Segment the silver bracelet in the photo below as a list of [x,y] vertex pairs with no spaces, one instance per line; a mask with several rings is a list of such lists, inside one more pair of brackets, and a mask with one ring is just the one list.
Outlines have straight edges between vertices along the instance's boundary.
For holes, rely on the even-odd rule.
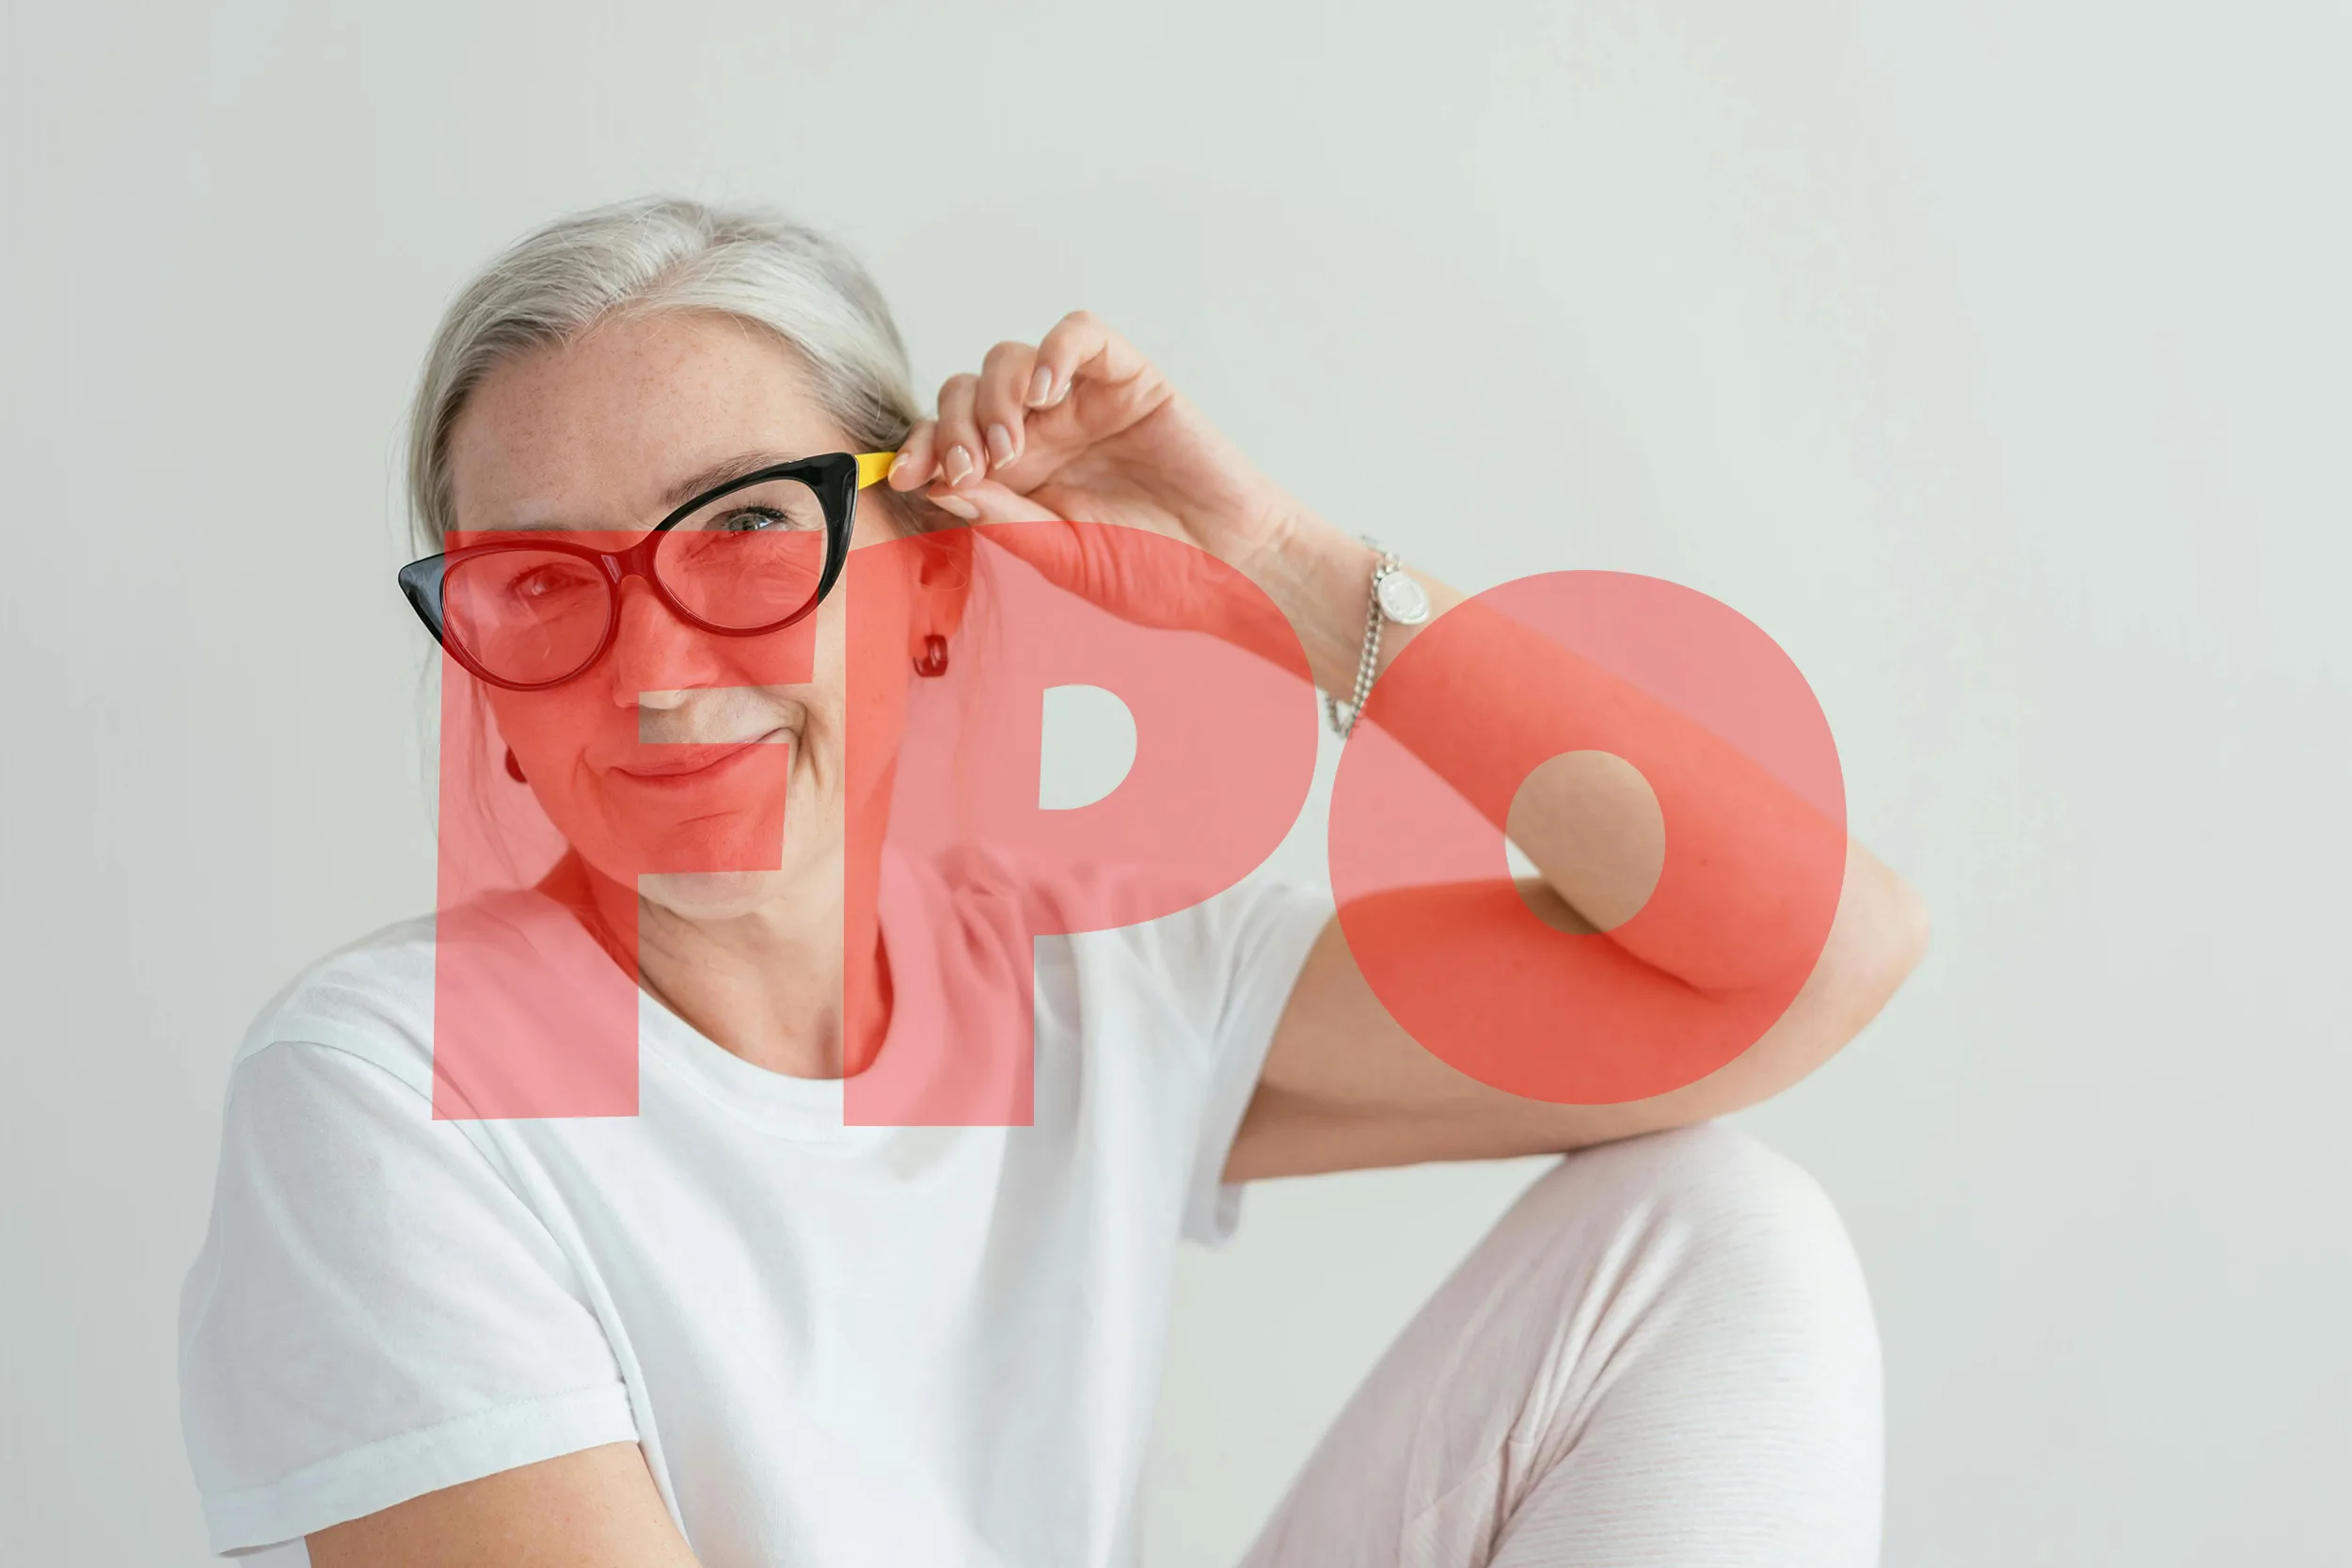
[[1429,621],[1432,604],[1422,585],[1404,571],[1399,559],[1368,536],[1362,541],[1378,553],[1370,579],[1366,627],[1353,690],[1343,720],[1341,703],[1335,694],[1326,693],[1327,716],[1335,735],[1347,739],[1375,682],[1384,621],[1414,626]]

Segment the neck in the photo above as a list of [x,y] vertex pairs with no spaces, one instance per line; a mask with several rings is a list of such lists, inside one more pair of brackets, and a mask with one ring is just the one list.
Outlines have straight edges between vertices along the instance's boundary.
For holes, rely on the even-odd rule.
[[889,1016],[890,982],[872,898],[844,899],[844,861],[838,851],[798,875],[749,911],[715,919],[692,919],[668,910],[568,855],[542,888],[571,909],[606,949],[650,994],[715,1043],[755,1066],[794,1077],[841,1077],[863,1070],[879,1052]]

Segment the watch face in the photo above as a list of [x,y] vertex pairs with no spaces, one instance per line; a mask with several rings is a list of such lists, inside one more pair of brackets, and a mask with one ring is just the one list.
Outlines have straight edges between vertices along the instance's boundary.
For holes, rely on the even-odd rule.
[[1377,587],[1377,597],[1382,613],[1391,621],[1405,625],[1417,625],[1428,620],[1431,603],[1422,585],[1400,570],[1392,570],[1382,577]]

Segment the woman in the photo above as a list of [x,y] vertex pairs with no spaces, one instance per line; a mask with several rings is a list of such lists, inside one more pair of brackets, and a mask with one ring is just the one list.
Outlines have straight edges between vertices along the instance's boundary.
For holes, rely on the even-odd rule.
[[[732,506],[746,474],[820,453],[897,453],[854,516],[855,625],[835,593],[798,623],[797,667],[759,670],[674,562],[612,577],[609,638],[534,667],[481,672],[508,766],[570,845],[555,873],[441,949],[553,995],[545,975],[628,973],[645,991],[634,1116],[469,1114],[434,1076],[434,924],[399,926],[313,968],[262,1013],[233,1069],[213,1225],[183,1301],[183,1419],[216,1550],[343,1568],[409,1565],[1099,1564],[1129,1560],[1176,1237],[1220,1237],[1241,1181],[1309,1171],[1565,1152],[1418,1317],[1339,1420],[1253,1551],[1257,1563],[1862,1563],[1875,1560],[1879,1470],[1876,1343],[1857,1269],[1834,1215],[1807,1179],[1709,1117],[1768,1097],[1820,1064],[1872,1017],[1919,957],[1925,919],[1899,879],[1842,838],[1843,877],[1825,946],[1771,1031],[1729,1065],[1679,1089],[1617,1104],[1559,1105],[1486,1087],[1423,1051],[1373,995],[1322,892],[1250,882],[1152,921],[1014,945],[1014,972],[1036,994],[1029,1125],[856,1125],[846,1097],[898,1059],[952,1059],[973,990],[1001,981],[1008,940],[981,872],[899,856],[874,873],[853,822],[888,795],[890,760],[852,756],[846,671],[864,648],[893,648],[898,687],[860,701],[898,715],[911,689],[973,652],[987,593],[962,523],[1068,518],[1127,525],[1194,545],[1263,591],[1295,633],[1320,689],[1352,695],[1371,632],[1381,669],[1431,623],[1403,594],[1367,626],[1376,552],[1290,498],[1226,444],[1130,345],[1082,313],[948,381],[921,418],[894,326],[856,264],[818,235],[767,217],[653,199],[549,226],[492,264],[444,321],[417,397],[411,480],[433,545],[565,528],[615,554],[667,516],[730,548],[775,536],[789,509]],[[1660,875],[1659,806],[1623,768],[1543,768],[1510,808],[1549,918],[1590,932],[1624,923]],[[629,835],[724,815],[676,806],[721,775],[771,781],[787,823],[781,864],[661,862]],[[1709,854],[1772,868],[1782,850],[1770,790],[1731,783],[1723,811],[1685,826]],[[1700,1022],[1708,953],[1615,951]],[[1107,601],[1136,594],[1038,531],[1003,530],[1036,567]],[[495,604],[464,605],[445,549],[437,633],[481,651]],[[1513,704],[1576,701],[1573,684],[1448,716],[1465,736],[1519,721]],[[501,587],[548,603],[548,576],[508,573]],[[1439,615],[1461,596],[1416,575]]]

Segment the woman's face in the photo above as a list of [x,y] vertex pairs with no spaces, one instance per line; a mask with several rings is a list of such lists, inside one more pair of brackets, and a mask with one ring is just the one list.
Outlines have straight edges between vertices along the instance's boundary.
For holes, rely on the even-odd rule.
[[[851,800],[879,789],[887,773],[868,757],[854,779],[845,773],[845,577],[815,615],[813,675],[803,683],[772,684],[778,640],[711,637],[676,620],[640,579],[625,583],[615,642],[604,657],[571,682],[543,692],[487,691],[498,727],[548,816],[590,866],[674,913],[693,920],[734,918],[788,897],[838,901],[844,826]],[[812,400],[798,357],[758,328],[718,315],[674,313],[604,325],[567,345],[532,352],[497,367],[475,389],[450,436],[452,495],[457,526],[468,533],[521,529],[642,532],[667,515],[697,476],[747,457],[771,462],[848,449],[847,438]],[[903,570],[857,569],[858,641],[882,655],[862,665],[885,675],[880,690],[861,673],[860,704],[891,710],[860,717],[895,720],[910,667],[905,654],[929,631],[946,632],[905,550]],[[869,500],[858,510],[853,548],[898,536],[884,508]],[[749,823],[765,848],[714,854],[732,864],[691,869],[692,843],[740,843]],[[773,849],[775,792],[785,794],[781,860]],[[648,844],[666,845],[658,874],[646,874]],[[805,647],[809,626],[780,633]]]

